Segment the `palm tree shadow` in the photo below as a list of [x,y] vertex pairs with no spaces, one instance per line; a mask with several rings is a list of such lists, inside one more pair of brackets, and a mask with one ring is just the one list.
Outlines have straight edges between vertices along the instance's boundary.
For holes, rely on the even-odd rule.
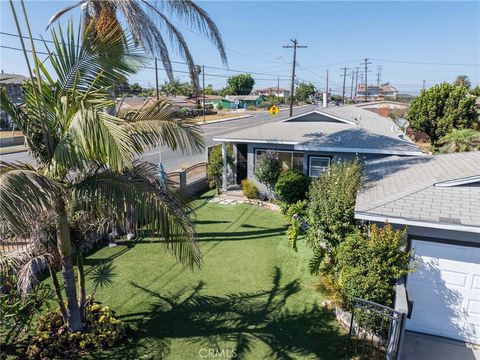
[[[201,293],[205,283],[200,281],[193,287],[183,287],[174,292],[163,294],[149,290],[132,281],[133,286],[149,295],[152,301],[148,311],[134,313],[121,317],[136,330],[131,344],[121,351],[122,356],[136,358],[142,356],[142,348],[154,346],[156,355],[162,358],[170,353],[170,347],[172,339],[182,339],[188,343],[198,345],[198,349],[223,349],[227,347],[236,354],[236,358],[242,359],[246,357],[255,358],[255,349],[259,342],[268,346],[268,359],[291,359],[299,357],[322,359],[334,359],[343,357],[346,340],[345,336],[335,324],[332,313],[316,305],[305,306],[302,311],[290,311],[286,306],[287,300],[301,290],[299,280],[293,280],[284,285],[281,284],[282,275],[279,268],[275,267],[270,288],[254,292],[238,293],[221,296],[209,296]],[[198,358],[197,354],[192,354],[192,358]]]

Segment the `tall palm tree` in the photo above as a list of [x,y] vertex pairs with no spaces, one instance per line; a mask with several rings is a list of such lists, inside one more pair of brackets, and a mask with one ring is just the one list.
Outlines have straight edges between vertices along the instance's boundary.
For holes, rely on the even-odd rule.
[[471,87],[471,83],[467,75],[458,75],[455,80],[453,84],[458,85],[464,87],[468,89]]
[[441,138],[439,141],[439,143],[444,145],[440,149],[441,152],[451,153],[456,152],[474,151],[480,148],[480,132],[476,131],[472,129],[454,129],[449,133]]
[[[203,149],[203,137],[198,127],[176,121],[169,117],[170,105],[160,101],[126,119],[111,114],[105,110],[115,105],[110,96],[112,84],[137,71],[146,58],[135,49],[133,41],[114,27],[101,37],[93,36],[94,27],[91,22],[85,29],[86,37],[75,36],[71,23],[64,34],[61,29],[52,31],[53,49],[48,48],[51,73],[35,55],[35,48],[32,40],[34,71],[30,67],[30,62],[24,47],[24,53],[30,73],[36,73],[24,87],[24,103],[19,108],[11,102],[3,90],[0,97],[1,105],[23,133],[31,155],[37,161],[35,166],[22,163],[0,162],[0,206],[2,221],[14,235],[22,236],[26,224],[23,218],[49,210],[54,212],[57,243],[65,289],[67,326],[72,331],[80,331],[84,327],[81,320],[73,267],[71,229],[68,218],[69,211],[83,210],[94,216],[108,214],[122,221],[129,219],[133,226],[149,229],[163,241],[167,250],[174,254],[181,262],[191,267],[200,266],[201,257],[188,207],[175,192],[158,179],[158,170],[155,166],[135,160],[145,149],[163,145],[186,152],[197,152]],[[10,2],[20,36],[22,35],[14,5]]]
[[174,17],[190,26],[201,34],[207,37],[216,47],[224,64],[227,65],[227,56],[221,35],[215,23],[204,10],[191,0],[81,0],[74,4],[64,8],[53,15],[49,22],[49,26],[63,15],[73,9],[81,7],[82,11],[82,17],[84,24],[89,24],[92,19],[96,23],[95,30],[101,31],[103,25],[113,23],[120,24],[123,19],[131,32],[137,45],[142,45],[150,55],[160,58],[170,81],[174,80],[173,71],[166,39],[173,41],[173,46],[179,53],[187,64],[194,88],[199,89],[198,72],[194,63],[193,58],[184,37],[181,32],[171,19]]

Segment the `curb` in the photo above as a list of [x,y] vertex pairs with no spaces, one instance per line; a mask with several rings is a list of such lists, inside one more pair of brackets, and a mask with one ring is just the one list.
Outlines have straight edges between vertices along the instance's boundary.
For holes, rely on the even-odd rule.
[[210,121],[205,122],[201,121],[195,123],[198,125],[206,125],[216,123],[224,122],[228,121],[241,119],[246,118],[252,117],[255,115],[244,115],[236,117],[222,119]]
[[23,152],[26,152],[28,149],[24,146],[9,146],[11,147],[6,147],[0,148],[0,155],[5,155]]

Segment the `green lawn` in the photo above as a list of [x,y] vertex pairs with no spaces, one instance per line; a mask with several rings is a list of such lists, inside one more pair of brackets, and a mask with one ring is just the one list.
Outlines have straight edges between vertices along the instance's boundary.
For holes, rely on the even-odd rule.
[[300,241],[298,254],[289,249],[284,234],[286,223],[281,214],[247,205],[220,205],[207,202],[208,194],[194,202],[200,243],[205,263],[202,269],[193,273],[177,264],[172,257],[164,253],[160,243],[143,239],[113,248],[103,248],[85,260],[87,272],[91,267],[106,261],[113,261],[116,273],[112,287],[97,290],[96,300],[108,305],[132,328],[130,339],[111,351],[94,354],[93,358],[116,359],[209,359],[208,351],[218,350],[217,358],[229,359],[235,350],[236,359],[343,359],[346,336],[331,314],[320,307],[320,294],[311,288],[312,279],[307,270],[308,251]]

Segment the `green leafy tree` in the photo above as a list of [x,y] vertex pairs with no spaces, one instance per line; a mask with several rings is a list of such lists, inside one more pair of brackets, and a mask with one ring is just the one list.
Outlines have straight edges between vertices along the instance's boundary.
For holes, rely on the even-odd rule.
[[456,85],[464,87],[468,89],[471,87],[471,83],[467,75],[461,75],[457,76],[454,82],[454,85]]
[[297,87],[295,91],[295,95],[298,100],[304,102],[305,102],[310,99],[310,96],[315,94],[315,89],[314,85],[310,83],[306,83],[302,82]]
[[477,127],[478,121],[478,115],[475,104],[475,98],[469,95],[468,91],[465,87],[452,85],[447,83],[433,86],[427,90],[422,91],[420,95],[414,98],[407,113],[407,117],[413,129],[417,131],[423,131],[428,135],[433,146],[437,146],[439,139],[446,135],[454,129],[464,129]]
[[253,77],[249,74],[241,74],[232,76],[227,79],[227,87],[230,94],[235,95],[246,95],[250,94],[252,90],[255,83]]
[[[86,211],[93,217],[109,216],[123,223],[128,220],[136,228],[141,226],[160,236],[168,249],[182,262],[191,267],[201,265],[201,257],[197,243],[194,226],[188,214],[188,207],[179,196],[158,178],[158,167],[135,160],[147,149],[162,145],[187,152],[199,152],[204,148],[200,129],[171,119],[169,105],[161,101],[126,118],[113,115],[104,110],[115,106],[110,91],[112,84],[141,69],[145,57],[135,49],[132,39],[118,34],[116,28],[101,37],[93,36],[93,27],[89,25],[81,42],[77,42],[71,23],[66,32],[52,31],[53,49],[49,49],[48,66],[44,65],[32,49],[35,72],[29,67],[31,81],[24,86],[25,103],[17,107],[2,90],[0,99],[2,107],[11,117],[23,134],[35,164],[0,162],[0,208],[3,220],[12,234],[21,237],[27,225],[26,218],[47,211],[54,211],[57,247],[60,255],[66,303],[66,320],[69,331],[79,331],[83,329],[74,272],[72,251],[73,245],[72,230],[68,217],[70,211]],[[31,63],[24,48],[25,60]]]
[[255,169],[255,175],[259,181],[265,184],[270,194],[270,199],[273,195],[273,190],[276,183],[280,175],[281,165],[278,152],[274,150],[267,150],[262,154],[260,155],[256,162]]
[[476,86],[476,87],[470,89],[470,94],[471,94],[476,97],[480,97],[480,86]]
[[441,152],[449,153],[458,152],[473,151],[479,149],[480,145],[480,132],[472,129],[455,129],[450,132],[439,140],[439,144],[443,145],[440,149]]
[[308,197],[307,219],[309,226],[307,233],[307,241],[314,254],[308,266],[312,274],[318,274],[322,266],[331,267],[334,262],[334,255],[337,247],[346,237],[350,233],[356,229],[356,224],[354,216],[354,211],[357,193],[362,185],[362,166],[358,161],[334,164],[318,178],[312,182],[309,190]]
[[194,61],[187,43],[182,33],[174,22],[177,20],[194,29],[211,41],[217,49],[224,64],[227,65],[227,56],[221,35],[215,23],[210,17],[206,11],[193,1],[157,0],[150,1],[136,0],[125,1],[121,0],[81,0],[56,12],[49,21],[49,25],[56,21],[65,14],[75,8],[81,8],[82,21],[85,27],[93,20],[95,33],[101,32],[105,25],[117,24],[118,25],[125,24],[125,30],[129,30],[133,35],[135,44],[143,47],[151,57],[158,57],[162,63],[170,82],[174,80],[173,70],[171,62],[171,55],[167,44],[170,42],[186,62],[194,89],[200,89],[198,78],[198,68]]

